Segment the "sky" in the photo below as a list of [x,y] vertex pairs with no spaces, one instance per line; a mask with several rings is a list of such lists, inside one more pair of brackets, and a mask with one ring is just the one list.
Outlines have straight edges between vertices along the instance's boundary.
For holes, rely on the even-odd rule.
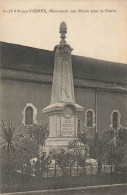
[[[60,39],[59,28],[61,22],[65,21],[67,25],[67,29],[66,40],[69,45],[73,48],[72,54],[77,55],[94,58],[123,63],[127,63],[127,10],[127,1],[77,1],[79,0],[71,1],[55,1],[47,0],[49,1],[37,0],[21,0],[23,1],[17,0],[6,0],[4,1],[0,0],[0,40],[6,42],[18,44],[42,49],[53,50],[55,45],[59,44]],[[67,13],[53,13],[49,10],[63,11],[67,10]],[[43,13],[43,11],[35,13],[36,10],[46,10],[46,13]],[[14,10],[20,10],[20,12],[14,12]],[[9,13],[9,10],[12,10],[12,13]],[[74,12],[70,11],[74,10]],[[27,11],[27,13],[23,13]]]

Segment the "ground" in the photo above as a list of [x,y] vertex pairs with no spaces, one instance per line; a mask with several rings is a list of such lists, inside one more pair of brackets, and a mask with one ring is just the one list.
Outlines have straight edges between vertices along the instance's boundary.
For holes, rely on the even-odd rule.
[[87,187],[75,188],[55,190],[49,190],[37,191],[25,192],[5,193],[2,195],[127,195],[127,184],[113,184],[115,185],[95,186]]

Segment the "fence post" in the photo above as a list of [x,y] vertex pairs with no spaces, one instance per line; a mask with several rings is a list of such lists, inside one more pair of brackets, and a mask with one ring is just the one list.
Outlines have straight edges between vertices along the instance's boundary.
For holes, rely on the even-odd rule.
[[48,164],[47,166],[47,189],[48,187]]
[[84,165],[83,178],[83,185],[85,185],[85,181],[86,169],[86,165]]
[[92,163],[90,167],[91,167],[91,185],[92,183],[92,167],[93,169],[92,165]]
[[104,165],[104,174],[105,172],[105,163]]
[[70,164],[70,177],[72,174],[72,168]]
[[79,184],[78,180],[79,181],[78,177],[79,173],[79,169],[78,162],[77,163],[77,187]]
[[56,188],[56,159],[55,161],[55,190]]
[[21,165],[21,185],[23,190],[23,175],[24,177],[23,172],[23,165]]
[[111,185],[112,183],[112,162],[110,167],[111,179]]
[[77,176],[78,178],[79,167],[78,166],[78,162],[77,164]]
[[48,164],[47,166],[47,179],[48,177]]
[[104,185],[105,183],[105,177],[106,173],[105,175],[106,171],[106,168],[104,163]]
[[100,173],[97,169],[97,175],[98,185],[100,181]]

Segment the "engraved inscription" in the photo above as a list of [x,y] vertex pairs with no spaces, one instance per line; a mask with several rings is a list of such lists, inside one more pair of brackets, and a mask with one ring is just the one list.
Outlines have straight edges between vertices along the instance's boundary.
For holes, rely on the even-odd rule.
[[61,128],[61,134],[64,136],[73,136],[74,134],[74,117],[70,118],[71,119],[67,119],[63,117],[60,119],[62,119]]

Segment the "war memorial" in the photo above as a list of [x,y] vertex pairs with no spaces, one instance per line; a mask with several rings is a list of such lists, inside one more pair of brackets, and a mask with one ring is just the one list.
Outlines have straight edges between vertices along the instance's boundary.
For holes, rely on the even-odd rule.
[[49,120],[49,137],[46,141],[46,147],[49,147],[49,151],[54,148],[53,147],[57,146],[58,148],[63,146],[67,146],[69,141],[72,140],[77,137],[77,117],[78,113],[83,111],[84,109],[83,107],[77,104],[76,105],[74,91],[73,76],[72,69],[71,54],[72,48],[66,42],[65,37],[66,39],[67,27],[64,21],[60,25],[60,29],[61,39],[60,44],[55,47],[55,59],[54,66],[53,81],[52,85],[51,102],[47,107],[43,109],[43,113],[48,114]]

